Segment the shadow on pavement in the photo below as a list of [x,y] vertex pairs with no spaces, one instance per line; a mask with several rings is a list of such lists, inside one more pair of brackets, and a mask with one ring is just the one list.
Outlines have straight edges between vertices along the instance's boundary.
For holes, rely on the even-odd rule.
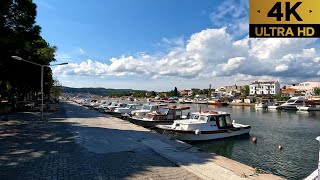
[[[85,118],[104,117],[105,115],[95,111],[83,110],[78,111],[76,110],[80,108],[75,105],[70,105],[69,109],[59,108],[58,112],[49,114],[45,117],[52,119],[48,122],[44,123],[38,121],[38,115],[20,113],[7,115],[11,117],[0,122],[0,179],[108,179],[123,179],[127,178],[146,179],[197,179],[197,177],[161,156],[148,147],[143,145],[132,136],[139,136],[142,132],[136,132],[113,129],[80,126],[79,124],[63,121],[67,118],[66,111],[77,111],[72,118]],[[106,138],[111,135],[120,133],[122,137],[120,143],[115,143],[116,139]]]

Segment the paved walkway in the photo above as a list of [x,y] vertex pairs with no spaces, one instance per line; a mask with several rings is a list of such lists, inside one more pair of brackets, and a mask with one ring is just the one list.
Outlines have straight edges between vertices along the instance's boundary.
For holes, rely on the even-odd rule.
[[75,104],[61,102],[58,113],[46,114],[50,121],[46,123],[37,122],[38,116],[34,114],[16,114],[7,116],[0,121],[0,179],[248,179],[281,179],[278,177],[267,174],[256,175],[253,169],[240,163],[215,155],[201,152],[196,148],[182,142],[173,140],[167,137],[119,119],[111,117]]

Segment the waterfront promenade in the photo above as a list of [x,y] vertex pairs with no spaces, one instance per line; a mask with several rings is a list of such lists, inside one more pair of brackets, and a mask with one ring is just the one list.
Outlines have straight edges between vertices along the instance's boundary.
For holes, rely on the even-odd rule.
[[19,113],[0,117],[0,179],[282,179],[274,175],[257,173],[253,168],[223,157],[203,152],[197,148],[182,142],[171,139],[165,136],[130,123],[69,102],[62,102],[57,107],[57,112],[46,114],[48,122],[41,123],[37,114],[29,113]]

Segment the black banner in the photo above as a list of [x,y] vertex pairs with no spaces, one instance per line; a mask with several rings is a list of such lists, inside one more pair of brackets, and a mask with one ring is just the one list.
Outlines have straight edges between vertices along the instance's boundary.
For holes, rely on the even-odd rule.
[[294,38],[316,38],[320,37],[320,24],[250,24],[249,27],[249,37],[256,38],[273,38],[277,37]]

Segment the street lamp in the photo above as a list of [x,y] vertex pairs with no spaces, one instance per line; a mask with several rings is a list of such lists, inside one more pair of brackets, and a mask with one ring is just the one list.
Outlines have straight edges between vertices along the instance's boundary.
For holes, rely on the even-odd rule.
[[42,122],[44,120],[43,117],[43,113],[44,115],[43,110],[43,75],[44,67],[56,66],[61,65],[67,65],[68,63],[53,64],[51,65],[44,65],[32,62],[24,59],[18,56],[10,56],[14,59],[17,60],[22,61],[36,65],[41,67],[41,118]]

